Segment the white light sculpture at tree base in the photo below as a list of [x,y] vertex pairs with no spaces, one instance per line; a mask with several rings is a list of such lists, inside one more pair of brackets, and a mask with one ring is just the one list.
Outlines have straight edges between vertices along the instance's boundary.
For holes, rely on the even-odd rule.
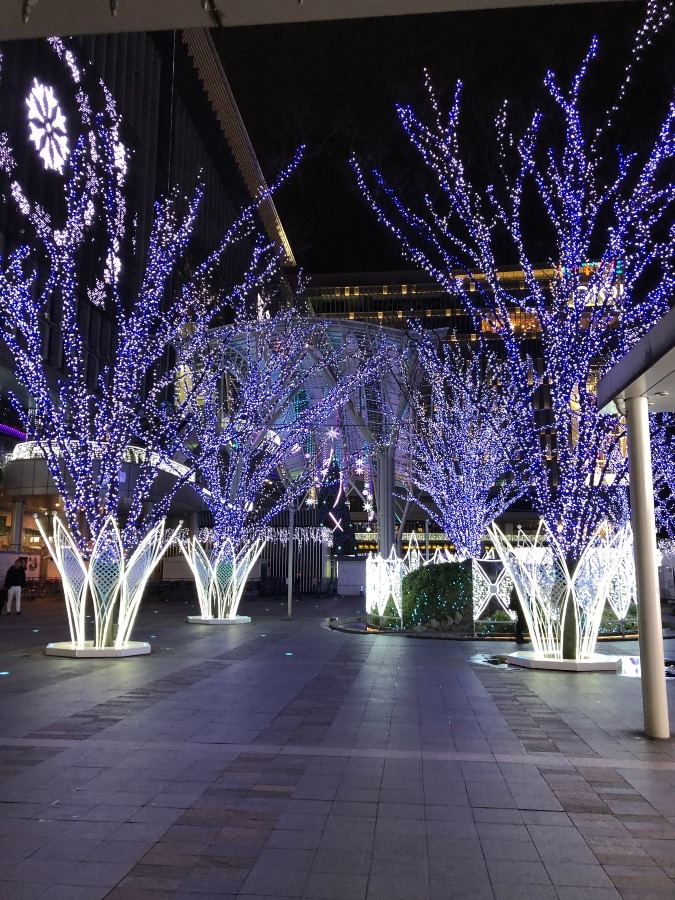
[[624,554],[618,562],[615,574],[611,584],[607,602],[619,621],[623,620],[627,617],[631,604],[636,602],[636,584],[635,563],[631,545],[631,552]]
[[406,556],[402,558],[398,556],[394,547],[387,558],[371,553],[366,560],[366,592],[365,603],[367,616],[384,617],[389,601],[393,602],[398,619],[402,625],[403,612],[402,607],[402,581],[407,574],[420,568],[423,564],[423,559],[416,541],[413,540],[409,546]]
[[[543,519],[533,539],[520,535],[519,546],[513,546],[496,525],[490,527],[489,534],[505,567],[516,587],[534,650],[509,654],[508,663],[525,667],[574,671],[617,671],[618,658],[594,652],[603,610],[612,593],[616,594],[619,573],[628,574],[626,557],[632,553],[632,534],[628,525],[606,538],[599,529],[588,543],[575,565],[569,563],[558,540]],[[576,652],[570,657],[565,649],[568,636]],[[622,585],[621,594],[625,596],[626,588]]]
[[472,559],[473,618],[475,623],[486,610],[491,599],[494,598],[503,611],[507,613],[510,619],[515,620],[516,615],[510,608],[510,601],[513,582],[506,566],[492,576],[486,570],[480,563],[491,562],[494,567],[495,560],[485,559]]
[[[45,650],[47,655],[74,657],[122,657],[149,654],[152,647],[146,642],[131,641],[130,636],[148,579],[174,536],[175,531],[165,540],[165,521],[160,521],[147,533],[127,560],[125,556],[118,524],[112,516],[106,520],[93,546],[89,559],[85,559],[68,529],[57,517],[53,517],[52,536],[48,535],[37,515],[35,521],[62,579],[71,636],[71,641],[50,643]],[[88,627],[87,620],[92,617],[94,622]]]
[[247,580],[264,547],[265,541],[259,538],[237,553],[230,539],[226,539],[219,548],[208,552],[198,538],[193,537],[186,541],[179,537],[178,542],[194,576],[201,616],[187,616],[187,621],[192,624],[207,624],[218,625],[247,624],[251,622],[250,617],[238,615],[238,610]]
[[[388,559],[372,553],[366,560],[366,613],[370,616],[383,617],[390,599],[394,604],[398,618],[402,620],[402,581],[406,575],[425,565],[438,565],[457,562],[459,557],[447,550],[436,549],[431,559],[425,561],[414,539],[410,544],[406,556],[400,559],[393,549]],[[493,598],[513,621],[516,615],[509,608],[510,598],[513,582],[509,573],[505,567],[492,577],[480,563],[485,562],[495,564],[495,559],[488,558],[479,560],[472,559],[473,611],[474,621],[478,620]]]
[[[518,651],[509,655],[509,663],[527,667],[579,671],[617,670],[618,658],[594,653],[603,611],[607,605],[620,621],[625,618],[636,593],[631,529],[628,525],[607,538],[596,533],[572,573],[558,542],[542,521],[533,540],[521,532],[515,544],[494,525],[488,530],[500,559],[472,559],[473,617],[477,622],[492,599],[515,621],[516,615],[510,608],[511,593],[515,584],[535,651]],[[404,558],[397,557],[393,549],[388,559],[371,553],[366,561],[366,614],[383,619],[388,604],[393,603],[397,618],[402,622],[402,581],[407,574],[424,565],[457,562],[456,555],[438,549],[430,560],[425,561],[413,542]],[[571,602],[574,613],[574,644],[579,649],[574,659],[563,659],[563,633],[567,607]],[[504,568],[492,575],[482,564],[500,562]]]

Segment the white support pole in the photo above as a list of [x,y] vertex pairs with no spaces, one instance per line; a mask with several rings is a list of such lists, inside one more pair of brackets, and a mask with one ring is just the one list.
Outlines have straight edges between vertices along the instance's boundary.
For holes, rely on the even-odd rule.
[[654,510],[653,482],[649,431],[648,402],[647,397],[634,397],[625,399],[630,480],[631,510],[635,562],[644,723],[647,737],[666,739],[670,736],[664,662],[664,656]]
[[389,445],[377,452],[376,458],[377,464],[377,512],[379,537],[378,550],[381,556],[388,557],[395,542],[394,520],[395,516],[394,498],[395,480],[394,466],[395,462],[395,448]]
[[294,525],[295,507],[293,502],[289,507],[289,515],[287,569],[287,618],[291,620],[292,616],[293,581],[294,555]]

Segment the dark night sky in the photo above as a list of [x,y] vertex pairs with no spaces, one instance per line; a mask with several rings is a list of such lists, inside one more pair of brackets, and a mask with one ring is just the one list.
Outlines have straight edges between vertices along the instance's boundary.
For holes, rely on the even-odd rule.
[[[475,159],[488,158],[494,114],[504,96],[527,118],[541,95],[541,81],[548,67],[567,77],[575,71],[594,33],[601,38],[601,57],[593,86],[600,91],[615,72],[642,17],[643,4],[621,2],[431,15],[222,30],[214,34],[226,72],[264,173],[269,181],[301,142],[308,146],[301,169],[277,197],[277,206],[299,263],[308,272],[345,272],[390,270],[407,268],[397,249],[358,194],[348,162],[351,153],[376,161],[402,185],[414,183],[418,168],[401,135],[394,107],[396,102],[423,102],[423,68],[428,67],[439,94],[449,96],[458,77],[463,81],[467,132],[476,143]],[[652,93],[660,97],[657,119],[661,116],[664,97],[671,98],[673,54],[663,48],[673,49],[672,27],[645,72],[647,86],[637,116],[652,117]],[[639,117],[630,129],[640,131]]]

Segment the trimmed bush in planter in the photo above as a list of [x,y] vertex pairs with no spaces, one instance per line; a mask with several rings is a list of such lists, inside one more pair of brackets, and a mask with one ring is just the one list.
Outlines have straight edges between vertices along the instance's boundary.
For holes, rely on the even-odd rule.
[[475,622],[476,635],[484,637],[496,636],[510,638],[515,638],[515,621],[502,609],[496,609],[490,614]]
[[433,630],[473,634],[472,560],[468,560],[460,563],[429,564],[405,576],[402,583],[403,628],[421,627]]

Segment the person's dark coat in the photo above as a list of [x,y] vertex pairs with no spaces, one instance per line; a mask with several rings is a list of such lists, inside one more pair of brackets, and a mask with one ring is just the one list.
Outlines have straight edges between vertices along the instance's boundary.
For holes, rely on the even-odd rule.
[[13,564],[8,570],[6,574],[4,586],[6,588],[17,586],[23,588],[26,583],[26,574],[23,566],[17,567]]

